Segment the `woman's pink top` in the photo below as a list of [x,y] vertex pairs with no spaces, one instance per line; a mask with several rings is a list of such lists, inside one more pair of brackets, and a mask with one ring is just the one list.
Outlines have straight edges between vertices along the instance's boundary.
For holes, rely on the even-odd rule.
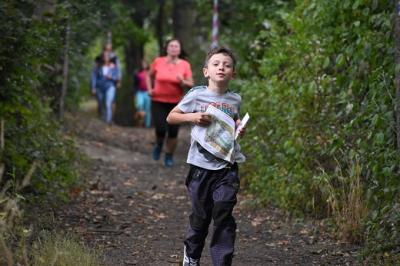
[[186,60],[180,59],[175,63],[167,63],[167,57],[157,57],[151,65],[151,69],[155,74],[155,83],[152,98],[153,101],[169,103],[178,103],[183,96],[183,90],[177,75],[181,75],[185,79],[192,77],[192,73],[190,64]]

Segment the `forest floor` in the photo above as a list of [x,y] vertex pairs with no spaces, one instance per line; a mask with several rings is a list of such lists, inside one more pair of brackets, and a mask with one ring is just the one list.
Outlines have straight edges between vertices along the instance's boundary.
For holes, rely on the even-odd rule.
[[[94,114],[87,112],[73,114],[68,120],[68,134],[74,135],[80,150],[87,155],[90,165],[85,177],[87,185],[84,189],[71,192],[72,201],[55,213],[61,228],[76,235],[88,245],[100,249],[105,265],[180,265],[182,260],[183,240],[187,226],[190,209],[184,183],[188,167],[185,162],[190,136],[188,127],[181,127],[180,140],[173,168],[165,168],[161,161],[153,161],[150,156],[153,140],[153,129],[130,127],[108,126],[96,118]],[[252,196],[241,190],[234,213],[238,226],[234,260],[233,265],[253,266],[260,265],[357,265],[356,255],[360,247],[333,240],[323,228],[321,222],[313,220],[299,220],[291,219],[276,209],[256,205]],[[204,249],[201,265],[212,265],[208,248]]]

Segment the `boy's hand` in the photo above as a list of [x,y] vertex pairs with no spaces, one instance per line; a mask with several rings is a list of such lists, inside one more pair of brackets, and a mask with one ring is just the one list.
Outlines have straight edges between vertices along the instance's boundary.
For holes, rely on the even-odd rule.
[[199,126],[203,126],[203,127],[207,126],[211,123],[212,119],[211,115],[210,115],[206,113],[193,113],[192,122],[197,125]]
[[[243,127],[239,129],[239,137],[243,137],[246,131],[246,129],[247,128]],[[238,127],[241,122],[241,120],[239,119],[237,120],[236,121],[236,128]]]

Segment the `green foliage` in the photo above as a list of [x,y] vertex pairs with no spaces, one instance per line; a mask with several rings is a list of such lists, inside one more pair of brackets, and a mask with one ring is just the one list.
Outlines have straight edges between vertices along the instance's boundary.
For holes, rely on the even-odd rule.
[[[57,128],[51,120],[51,116],[46,98],[47,92],[40,94],[40,85],[46,83],[45,70],[41,70],[44,65],[50,62],[50,57],[55,56],[54,39],[50,38],[47,45],[51,48],[46,50],[43,46],[47,36],[57,33],[57,29],[52,28],[48,29],[42,22],[31,19],[23,12],[34,7],[23,9],[10,2],[5,2],[0,10],[2,11],[1,18],[2,32],[6,32],[4,40],[5,42],[0,53],[2,58],[0,68],[4,70],[4,75],[2,75],[0,96],[2,103],[0,107],[0,117],[5,123],[4,133],[5,137],[5,146],[2,152],[2,160],[6,166],[6,177],[20,180],[33,162],[38,161],[41,165],[40,170],[36,171],[34,181],[50,182],[64,172],[70,177],[73,173],[62,167],[63,161],[70,159],[70,152],[60,138]],[[39,62],[39,57],[43,57],[43,61]]]
[[134,36],[144,42],[147,38],[145,33],[134,24],[130,18],[132,14],[122,8],[122,4],[105,1],[95,1],[72,0],[42,2],[10,0],[0,2],[0,29],[3,35],[0,47],[0,87],[0,119],[5,120],[5,146],[1,153],[1,159],[6,165],[6,179],[20,181],[33,162],[40,164],[31,181],[35,192],[52,194],[53,191],[61,192],[77,179],[77,172],[73,163],[75,156],[71,140],[65,138],[60,130],[61,126],[54,116],[58,113],[63,76],[62,70],[65,48],[67,27],[70,27],[69,64],[69,77],[66,103],[70,109],[77,109],[80,98],[90,90],[88,82],[94,58],[90,53],[92,45],[110,30],[115,30],[114,42],[122,46],[129,36]]
[[255,2],[242,12],[258,18],[256,22],[249,22],[246,27],[260,28],[261,21],[268,21],[270,27],[247,35],[249,39],[231,42],[240,52],[242,59],[251,62],[243,65],[240,75],[245,78],[236,83],[241,88],[244,101],[243,109],[249,112],[252,116],[244,146],[249,156],[246,168],[248,182],[251,189],[263,199],[297,213],[304,213],[324,217],[332,212],[323,184],[317,180],[322,174],[331,176],[333,184],[341,184],[335,180],[338,165],[351,170],[351,163],[357,158],[361,169],[362,195],[369,214],[363,222],[365,239],[379,249],[399,245],[399,218],[396,209],[399,202],[400,175],[399,170],[400,157],[395,148],[394,99],[394,43],[392,22],[393,8],[384,1],[323,1],[297,1],[292,5],[280,4],[264,7],[262,1]]
[[113,33],[113,41],[116,46],[126,46],[127,43],[133,39],[134,39],[137,44],[143,44],[149,40],[149,33],[145,31],[141,28],[141,25],[137,25],[132,18],[134,15],[134,8],[127,9],[127,5],[117,2],[112,5],[112,12],[115,18],[110,25]]
[[[101,13],[108,8],[109,1],[84,1],[80,0],[60,1],[17,1],[8,0],[0,2],[0,30],[2,34],[0,49],[0,121],[5,124],[0,130],[4,137],[0,139],[0,241],[7,241],[2,246],[6,249],[10,242],[16,243],[24,231],[21,224],[23,211],[27,203],[33,204],[43,201],[47,203],[66,198],[68,188],[79,181],[78,177],[77,156],[72,140],[62,132],[62,126],[57,117],[63,73],[62,69],[66,39],[66,28],[70,26],[69,73],[69,84],[67,103],[73,103],[72,107],[76,107],[81,94],[82,80],[88,80],[93,58],[89,58],[85,55],[92,42],[101,31],[95,30],[101,27],[100,19]],[[89,90],[89,86],[85,85],[84,89]],[[11,254],[7,256],[10,263]]]
[[[106,2],[72,0],[70,1],[39,2],[31,1],[1,1],[0,6],[0,30],[2,34],[0,49],[0,121],[4,122],[4,128],[0,129],[5,139],[0,148],[0,171],[0,184],[1,190],[0,215],[0,236],[8,238],[13,235],[17,237],[20,233],[17,224],[22,220],[21,213],[25,202],[31,203],[41,201],[52,202],[56,199],[64,199],[68,188],[78,181],[78,169],[75,163],[77,155],[72,141],[62,131],[62,126],[55,116],[58,109],[62,79],[62,68],[67,24],[71,27],[69,58],[70,76],[67,102],[77,104],[79,100],[82,81],[88,79],[89,68],[92,67],[92,59],[85,56],[90,44],[100,31],[94,30],[102,25],[98,23],[101,10],[106,10]],[[85,89],[89,90],[87,84]]]

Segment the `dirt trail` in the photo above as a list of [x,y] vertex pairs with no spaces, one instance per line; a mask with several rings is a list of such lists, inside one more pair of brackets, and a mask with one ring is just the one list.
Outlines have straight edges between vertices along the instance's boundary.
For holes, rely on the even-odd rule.
[[[182,128],[180,136],[181,140],[176,157],[176,165],[171,169],[163,167],[162,160],[155,162],[150,157],[153,135],[153,130],[138,128],[109,127],[95,118],[86,114],[75,114],[69,121],[71,131],[77,138],[80,149],[90,158],[91,166],[86,176],[89,185],[87,189],[76,194],[75,198],[68,206],[57,213],[57,217],[65,229],[79,235],[87,244],[103,250],[105,265],[179,265],[182,258],[182,242],[188,220],[189,205],[184,184],[187,168],[185,161],[189,140],[189,128]],[[313,222],[293,222],[276,210],[256,207],[250,197],[241,194],[235,212],[238,225],[236,251],[233,265],[253,266],[258,265],[356,265],[355,254],[357,247],[333,241]],[[201,265],[211,265],[208,248],[205,248]]]

